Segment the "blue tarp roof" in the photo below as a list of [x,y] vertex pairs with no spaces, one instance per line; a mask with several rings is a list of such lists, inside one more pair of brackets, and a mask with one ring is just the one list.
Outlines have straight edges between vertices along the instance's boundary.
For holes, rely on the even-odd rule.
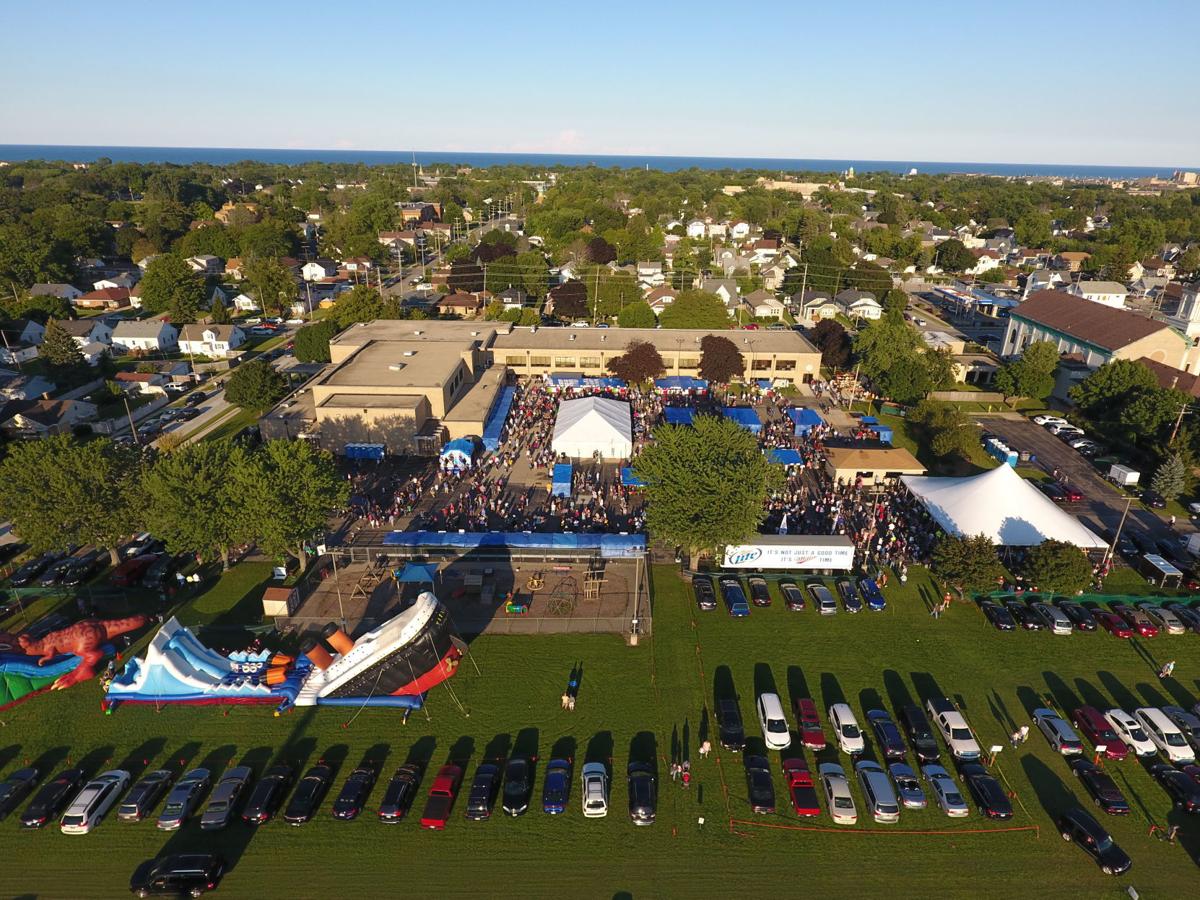
[[724,407],[723,412],[725,417],[748,429],[753,433],[757,433],[761,431],[762,423],[754,409],[745,407]]
[[766,378],[755,379],[755,383],[762,389],[769,389],[771,386],[771,380]]
[[804,462],[799,452],[793,449],[780,449],[776,448],[768,451],[768,457],[769,461],[785,465],[799,465]]
[[668,424],[674,424],[691,425],[694,417],[694,412],[691,408],[681,407],[665,407],[663,411],[664,417]]
[[629,558],[643,554],[647,548],[645,535],[579,534],[515,532],[462,533],[425,531],[403,532],[396,531],[384,536],[384,546],[430,549],[450,549],[464,551],[481,548],[502,549],[526,549],[598,551],[603,558]]
[[397,572],[396,577],[398,582],[421,584],[425,583],[434,584],[438,568],[437,564],[427,564],[408,562],[402,571]]
[[465,468],[469,468],[472,462],[475,446],[471,440],[464,438],[459,438],[449,442],[442,448],[440,456],[444,460],[454,465]]
[[879,423],[877,418],[873,416],[862,416],[860,420],[859,420],[862,425],[878,425]]
[[606,388],[626,388],[626,382],[621,379],[613,377],[585,377],[578,373],[552,373],[545,377],[549,384],[556,387],[583,387]]
[[637,487],[644,486],[645,483],[636,476],[631,467],[621,467],[621,480],[623,485]]
[[572,490],[572,478],[573,470],[571,464],[554,464],[552,475],[552,496],[570,497]]
[[706,380],[687,376],[676,376],[663,377],[655,380],[655,386],[661,390],[707,390],[708,384]]
[[824,424],[824,420],[817,411],[806,407],[801,408],[792,408],[787,411],[789,417],[798,425],[804,425],[815,426]]
[[486,421],[482,437],[484,446],[488,451],[495,452],[500,446],[500,437],[515,396],[515,388],[511,386],[505,386],[502,390],[498,401]]

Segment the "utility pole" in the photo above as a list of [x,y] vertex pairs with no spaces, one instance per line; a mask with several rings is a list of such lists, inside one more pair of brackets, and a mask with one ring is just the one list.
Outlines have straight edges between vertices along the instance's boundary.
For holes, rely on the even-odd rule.
[[130,425],[132,437],[136,446],[140,447],[140,440],[128,401],[128,395],[122,392],[122,396]]
[[1102,563],[1106,565],[1115,553],[1115,548],[1118,542],[1129,511],[1132,503],[1132,497],[1126,498],[1126,504],[1112,542],[1108,548]]
[[1188,410],[1189,404],[1186,402],[1181,405],[1180,410],[1175,422],[1168,442],[1168,446],[1172,446],[1176,438],[1184,416]]

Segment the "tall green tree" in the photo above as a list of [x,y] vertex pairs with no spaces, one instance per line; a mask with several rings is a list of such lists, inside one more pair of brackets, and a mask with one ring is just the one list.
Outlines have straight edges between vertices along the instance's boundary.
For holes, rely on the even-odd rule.
[[654,312],[644,300],[635,300],[621,309],[618,315],[618,325],[623,328],[654,328],[657,324],[657,318]]
[[726,385],[745,373],[745,361],[737,347],[730,339],[723,336],[710,334],[703,337],[700,345],[701,353],[699,365],[699,373],[702,378],[715,384]]
[[1056,345],[1049,341],[1038,341],[1029,345],[1018,359],[1005,365],[996,375],[995,386],[1007,397],[1025,397],[1041,400],[1049,396],[1054,387],[1055,375],[1059,361],[1059,353]]
[[348,483],[337,472],[332,456],[306,441],[275,440],[266,443],[247,458],[246,464],[233,469],[232,476],[235,488],[241,497],[248,529],[266,552],[277,556],[290,555],[296,558],[302,571],[307,567],[306,545],[311,541],[321,539],[330,514],[347,502],[349,494]]
[[252,538],[245,514],[242,497],[236,485],[236,473],[249,462],[247,451],[228,439],[216,441],[198,441],[161,454],[145,472],[141,483],[147,529],[165,542],[172,553],[185,552],[220,558],[224,571],[229,569],[229,551],[232,546]]
[[173,323],[180,324],[194,322],[207,301],[206,288],[204,278],[192,271],[182,256],[174,253],[166,253],[154,258],[147,267],[141,285],[143,308],[154,314],[168,313]]
[[0,466],[0,513],[11,520],[20,537],[37,550],[62,549],[71,544],[92,544],[108,548],[114,565],[119,562],[118,546],[125,537],[141,529],[144,522],[140,491],[140,455],[135,448],[118,445],[105,437],[83,442],[66,435],[58,435],[35,441],[20,442],[12,445]]
[[662,312],[659,322],[664,329],[724,329],[730,327],[731,321],[719,296],[708,292],[697,290],[683,290]]
[[977,261],[975,257],[965,246],[962,242],[956,239],[950,239],[939,244],[936,250],[936,257],[938,266],[945,271],[958,272],[974,267]]
[[259,413],[263,413],[281,399],[287,393],[287,381],[264,359],[254,359],[237,367],[229,378],[226,388],[225,394],[228,401],[245,409]]
[[1151,487],[1164,498],[1169,501],[1176,499],[1187,490],[1190,478],[1189,472],[1182,456],[1178,453],[1172,453],[1162,462],[1152,478]]
[[764,502],[769,492],[782,484],[782,468],[767,461],[750,432],[723,417],[697,416],[691,426],[664,425],[654,430],[654,439],[632,463],[637,477],[646,484],[648,531],[657,540],[695,550],[714,550],[745,541],[755,533],[764,516]]
[[52,375],[69,378],[81,371],[86,365],[86,361],[77,342],[56,320],[52,319],[47,322],[42,344],[39,347],[39,355],[46,363]]
[[331,322],[327,319],[314,324],[303,326],[296,333],[294,341],[294,354],[299,362],[305,363],[330,361],[330,354],[329,343],[336,330]]
[[937,456],[944,457],[954,455],[969,458],[972,450],[980,445],[979,431],[963,412],[951,404],[927,399],[920,402],[908,415],[908,421],[924,430],[930,447]]
[[1137,388],[1151,389],[1157,387],[1155,376],[1147,367],[1136,361],[1116,359],[1100,367],[1069,391],[1071,399],[1088,415],[1099,418],[1108,418],[1122,407]]
[[1066,542],[1050,539],[1030,549],[1025,563],[1024,572],[1026,579],[1040,590],[1074,595],[1089,586],[1093,576],[1092,566],[1084,552],[1078,547]]
[[277,260],[268,258],[257,258],[246,263],[244,269],[244,277],[251,296],[256,299],[263,310],[279,314],[286,313],[297,297],[297,282],[292,272]]
[[990,538],[983,534],[972,537],[961,538],[948,536],[939,541],[933,551],[932,570],[937,576],[965,593],[990,591],[996,587],[997,580],[1003,576],[1003,569],[998,559],[995,546]]

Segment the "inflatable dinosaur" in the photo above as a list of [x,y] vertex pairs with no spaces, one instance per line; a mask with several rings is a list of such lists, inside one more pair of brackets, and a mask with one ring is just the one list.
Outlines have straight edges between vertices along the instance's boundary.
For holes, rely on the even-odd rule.
[[104,644],[113,638],[145,626],[149,621],[147,616],[135,615],[127,618],[104,620],[90,618],[50,633],[37,641],[21,634],[17,639],[18,645],[26,655],[37,657],[37,666],[43,666],[61,655],[75,655],[81,660],[74,668],[57,678],[51,686],[51,690],[60,690],[94,677],[98,666],[105,657]]

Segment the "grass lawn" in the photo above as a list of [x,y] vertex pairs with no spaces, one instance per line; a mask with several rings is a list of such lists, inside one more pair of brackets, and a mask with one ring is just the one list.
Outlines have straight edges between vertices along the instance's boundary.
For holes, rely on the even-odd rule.
[[232,437],[244,428],[257,422],[260,414],[255,411],[233,407],[234,413],[223,417],[218,425],[205,435],[201,440],[219,440],[225,438]]
[[[367,816],[350,824],[331,820],[328,798],[316,821],[298,830],[278,824],[203,835],[193,823],[172,835],[110,819],[90,838],[23,832],[10,820],[0,826],[0,894],[48,897],[117,897],[138,861],[163,851],[214,848],[235,863],[222,891],[234,897],[380,896],[393,881],[418,896],[486,894],[494,896],[728,896],[732,884],[741,894],[832,895],[852,881],[856,895],[922,897],[1118,897],[1131,884],[1145,897],[1183,896],[1196,884],[1200,826],[1170,814],[1166,796],[1136,761],[1108,764],[1134,808],[1130,817],[1102,820],[1136,862],[1130,876],[1106,878],[1083,853],[1059,839],[1050,814],[1082,793],[1036,729],[1021,750],[1004,749],[994,769],[1017,795],[1012,826],[1039,830],[975,833],[989,826],[977,816],[951,821],[935,810],[903,811],[900,825],[834,828],[827,818],[799,821],[789,812],[755,818],[749,813],[739,755],[717,750],[708,761],[695,756],[715,690],[737,689],[749,734],[755,735],[754,692],[776,689],[784,699],[812,695],[822,709],[844,698],[857,711],[943,692],[959,702],[983,745],[999,744],[1048,695],[1064,710],[1082,701],[1126,706],[1196,700],[1200,645],[1195,635],[1132,643],[1101,635],[997,634],[971,606],[959,605],[938,621],[925,611],[932,584],[916,570],[907,586],[889,585],[887,613],[831,616],[786,612],[779,602],[742,620],[694,612],[689,591],[670,566],[655,569],[655,636],[632,649],[615,636],[480,637],[471,643],[471,662],[403,726],[395,712],[321,708],[274,717],[267,707],[125,707],[105,717],[94,681],[0,714],[0,759],[4,773],[33,760],[47,770],[82,760],[91,767],[252,763],[260,769],[278,757],[305,766],[323,757],[341,768],[337,784],[366,756],[381,763],[386,777],[401,762],[476,764],[516,752],[573,757],[576,773],[569,811],[560,821],[534,809],[521,820],[463,821],[462,796],[446,833],[423,833],[412,820],[389,829]],[[197,597],[181,614],[191,623],[250,617],[268,567],[246,565]],[[658,822],[648,829],[629,825],[623,769],[631,756],[657,760],[661,778]],[[578,811],[578,770],[585,760],[610,761],[614,774],[609,818],[587,822]],[[664,776],[676,743],[690,748],[694,783],[686,792]],[[558,700],[574,664],[584,669],[576,713],[560,712]],[[1146,836],[1150,822],[1184,824],[1176,847]],[[1177,680],[1160,683],[1154,671],[1167,657],[1178,660]],[[776,774],[777,799],[785,806],[782,779]],[[838,759],[828,750],[809,763]]]

